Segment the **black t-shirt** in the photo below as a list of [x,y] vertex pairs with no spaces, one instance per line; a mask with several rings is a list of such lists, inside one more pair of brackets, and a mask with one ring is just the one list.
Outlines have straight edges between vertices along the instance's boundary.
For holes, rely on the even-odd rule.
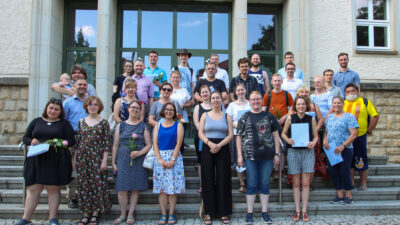
[[123,83],[126,78],[125,76],[121,74],[122,75],[117,76],[114,81],[114,85],[115,85],[119,86],[117,88],[117,93],[120,93],[122,89]]
[[244,114],[238,121],[238,126],[237,130],[238,134],[242,136],[242,150],[244,159],[257,160],[266,160],[273,159],[275,152],[275,146],[274,139],[272,133],[279,129],[279,123],[271,113],[263,111],[256,114],[249,111]]
[[222,80],[218,79],[215,79],[215,80],[211,82],[206,79],[202,79],[198,81],[194,90],[194,93],[199,93],[200,91],[200,87],[206,84],[207,85],[210,87],[212,93],[215,89],[216,90],[222,93],[223,92],[227,92],[227,90],[225,84]]

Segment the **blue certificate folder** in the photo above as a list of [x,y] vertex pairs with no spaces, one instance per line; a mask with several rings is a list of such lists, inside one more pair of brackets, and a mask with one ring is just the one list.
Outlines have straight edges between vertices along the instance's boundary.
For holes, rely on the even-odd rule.
[[333,166],[343,161],[341,154],[335,154],[334,152],[337,147],[334,143],[329,143],[330,149],[326,149],[324,146],[324,150],[329,161],[331,165],[332,166]]
[[309,142],[309,124],[307,123],[294,123],[296,124],[291,124],[291,138],[293,139],[294,143],[292,146],[293,147],[307,147],[307,145]]
[[47,143],[43,143],[41,144],[33,145],[28,147],[28,152],[27,157],[30,157],[42,154],[48,151],[49,150],[49,146],[51,146]]

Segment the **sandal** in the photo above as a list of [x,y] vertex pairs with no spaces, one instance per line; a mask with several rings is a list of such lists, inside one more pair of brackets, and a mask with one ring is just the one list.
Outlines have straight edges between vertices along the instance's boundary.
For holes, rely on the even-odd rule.
[[98,220],[99,216],[92,216],[92,217],[89,224],[92,225],[98,225]]
[[206,215],[208,216],[204,216],[203,221],[203,223],[207,225],[211,225],[212,224],[212,220],[210,215]]
[[307,212],[303,212],[302,215],[302,221],[306,222],[310,221],[310,219],[307,214]]
[[292,220],[295,221],[299,221],[300,219],[300,212],[295,212],[295,214],[296,215],[292,216]]
[[361,184],[358,189],[359,191],[363,191],[367,190],[367,184]]
[[237,190],[242,193],[246,193],[246,190],[245,185],[240,185],[240,188]]
[[202,193],[202,188],[200,187],[197,191],[198,193]]
[[127,225],[130,225],[135,223],[135,218],[132,216],[128,216],[126,222]]
[[222,224],[230,224],[230,218],[228,217],[222,217],[221,220]]
[[85,216],[83,217],[82,218],[77,224],[80,225],[87,225],[89,222],[89,217]]
[[125,221],[126,217],[121,215],[121,216],[118,217],[118,218],[113,221],[113,224],[117,225]]
[[176,224],[177,221],[174,215],[169,215],[168,218],[168,223],[166,224]]
[[167,220],[167,215],[162,215],[159,220],[158,223],[158,224],[163,225],[161,224],[166,224]]

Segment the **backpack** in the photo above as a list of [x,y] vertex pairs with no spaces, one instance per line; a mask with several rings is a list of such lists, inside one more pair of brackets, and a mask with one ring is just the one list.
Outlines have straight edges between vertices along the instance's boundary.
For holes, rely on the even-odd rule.
[[[270,91],[269,90],[268,95],[267,110],[265,111],[269,111],[271,102],[272,92]],[[288,102],[289,104],[288,97],[288,92],[284,90],[285,98],[287,109],[288,111],[289,109],[289,107]]]
[[[363,98],[364,105],[366,106],[367,109],[368,103],[368,99],[367,98]],[[367,116],[368,114],[367,119],[367,128],[368,126],[370,121],[370,117],[367,111]]]
[[[191,73],[190,77],[191,76],[192,78],[193,72],[193,68],[188,67]],[[174,71],[179,71],[179,67],[178,66],[174,66]]]

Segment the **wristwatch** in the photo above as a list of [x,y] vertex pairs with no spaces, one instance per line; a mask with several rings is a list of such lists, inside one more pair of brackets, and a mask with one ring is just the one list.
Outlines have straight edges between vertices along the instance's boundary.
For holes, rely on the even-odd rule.
[[276,156],[280,156],[280,153],[275,153]]
[[172,161],[176,161],[176,158],[171,158]]

